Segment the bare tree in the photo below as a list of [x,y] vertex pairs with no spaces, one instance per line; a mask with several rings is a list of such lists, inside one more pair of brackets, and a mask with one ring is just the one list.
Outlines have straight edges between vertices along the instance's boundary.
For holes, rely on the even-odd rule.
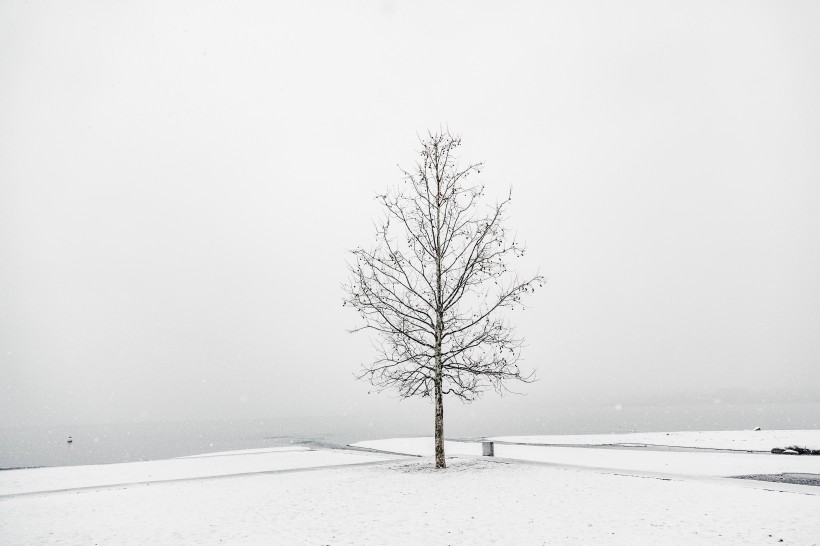
[[539,275],[523,280],[507,270],[508,259],[524,255],[524,250],[503,226],[510,197],[492,206],[481,205],[485,187],[467,182],[471,175],[480,173],[481,163],[460,166],[456,153],[462,141],[448,132],[429,134],[421,143],[420,159],[412,171],[404,171],[403,183],[378,197],[385,210],[383,221],[378,224],[375,248],[352,250],[351,279],[345,286],[345,304],[353,307],[365,322],[353,332],[368,329],[379,333],[374,338],[378,356],[374,362],[364,365],[359,379],[366,379],[379,389],[394,388],[401,397],[432,397],[435,405],[435,451],[437,468],[444,468],[443,396],[449,393],[469,403],[489,388],[503,394],[508,380],[532,381],[532,373],[524,373],[518,365],[522,340],[517,338],[500,311],[521,305],[521,298],[545,280]]

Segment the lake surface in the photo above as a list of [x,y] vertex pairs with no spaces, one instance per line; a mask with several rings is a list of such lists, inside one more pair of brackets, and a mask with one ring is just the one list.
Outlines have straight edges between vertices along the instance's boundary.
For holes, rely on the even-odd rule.
[[346,437],[328,433],[321,427],[304,427],[310,433],[306,435],[273,420],[255,420],[230,422],[146,423],[123,423],[96,425],[0,427],[0,469],[42,466],[57,466],[124,462],[160,459],[211,452],[290,445],[296,443],[327,443],[346,442]]
[[[280,446],[301,443],[320,445],[342,445],[363,440],[407,436],[432,435],[432,415],[418,415],[418,420],[400,421],[384,416],[366,419],[338,416],[334,417],[293,419],[265,419],[221,422],[213,421],[178,423],[125,423],[94,425],[0,427],[0,469],[27,467],[111,463],[159,459],[219,451]],[[446,437],[451,438],[466,438],[503,435],[612,433],[693,430],[730,430],[749,429],[759,426],[765,429],[820,429],[820,402],[787,404],[713,404],[670,406],[587,407],[582,408],[558,407],[548,408],[535,414],[514,416],[504,414],[471,419],[466,412],[452,412],[446,421]]]

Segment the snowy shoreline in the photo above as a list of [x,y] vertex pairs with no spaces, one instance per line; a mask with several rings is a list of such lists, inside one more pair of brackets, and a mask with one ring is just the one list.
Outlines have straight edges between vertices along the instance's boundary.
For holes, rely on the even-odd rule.
[[[0,473],[0,544],[209,544],[228,543],[251,544],[400,544],[573,543],[595,541],[606,543],[778,543],[814,544],[820,536],[820,486],[732,479],[727,476],[793,474],[820,476],[820,457],[748,453],[772,442],[817,445],[820,431],[729,431],[615,435],[496,437],[496,458],[482,457],[480,442],[447,441],[448,469],[435,471],[431,458],[433,438],[403,438],[358,442],[348,450],[299,446],[210,453],[158,461],[12,470]],[[638,447],[657,443],[662,438],[681,448],[699,447],[705,451],[663,451]],[[627,449],[600,449],[601,445],[629,444]]]

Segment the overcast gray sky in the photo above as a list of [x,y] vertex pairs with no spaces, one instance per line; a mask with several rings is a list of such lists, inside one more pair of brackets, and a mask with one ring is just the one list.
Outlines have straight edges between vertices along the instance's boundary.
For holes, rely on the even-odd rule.
[[28,2],[1,0],[0,16],[0,424],[237,418],[297,414],[388,414],[426,406],[401,404],[352,377],[371,352],[366,336],[348,335],[357,318],[341,305],[347,249],[372,241],[372,220],[379,212],[372,195],[401,179],[397,164],[412,165],[420,133],[443,126],[463,135],[462,158],[487,163],[480,178],[495,193],[514,187],[510,223],[529,247],[522,271],[539,269],[550,280],[512,320],[529,342],[524,357],[541,379],[522,398],[486,399],[463,411],[520,413],[544,406],[726,390],[806,389],[820,384],[820,6],[818,2],[574,2],[377,2]]

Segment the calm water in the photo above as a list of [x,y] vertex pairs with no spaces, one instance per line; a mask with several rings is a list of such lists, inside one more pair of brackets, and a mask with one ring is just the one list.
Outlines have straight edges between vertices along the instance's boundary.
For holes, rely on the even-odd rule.
[[[366,420],[342,417],[283,421],[277,419],[223,422],[159,423],[18,427],[0,428],[0,468],[11,468],[124,462],[167,458],[208,452],[289,445],[295,443],[332,444],[342,445],[360,440],[432,434],[432,420],[424,415],[413,421],[399,421],[383,418]],[[765,429],[820,429],[820,402],[789,404],[740,404],[571,408],[550,408],[536,415],[518,416],[500,415],[495,418],[470,419],[465,412],[453,412],[446,421],[448,438],[522,434],[574,434],[640,431],[713,430],[749,429],[759,426]],[[66,443],[70,435],[74,442]]]
[[[343,435],[327,433],[323,427],[307,427],[309,434],[301,435],[294,429],[273,421],[256,420],[254,421],[220,422],[158,423],[56,426],[0,427],[0,469],[21,467],[74,465],[152,460],[219,451],[282,446],[297,443],[344,443],[358,441]],[[66,442],[70,436],[73,442]]]

